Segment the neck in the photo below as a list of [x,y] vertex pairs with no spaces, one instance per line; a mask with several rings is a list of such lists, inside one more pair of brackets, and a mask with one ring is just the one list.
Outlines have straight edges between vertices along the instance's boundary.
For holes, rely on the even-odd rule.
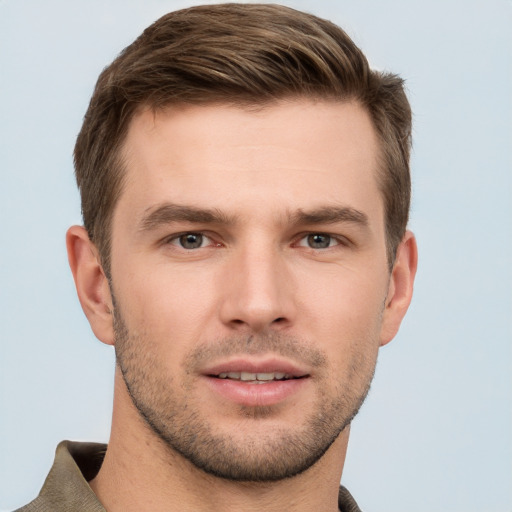
[[95,479],[90,482],[91,487],[108,512],[126,512],[150,510],[154,512],[205,512],[210,510],[275,512],[285,510],[292,512],[303,512],[315,510],[334,512],[338,510],[338,489],[348,441],[348,428],[341,434],[321,459],[313,466],[298,476],[271,483],[234,482],[212,476],[197,468],[178,453],[171,449],[147,426],[133,406],[120,376],[116,373],[116,383],[111,437],[103,465]]

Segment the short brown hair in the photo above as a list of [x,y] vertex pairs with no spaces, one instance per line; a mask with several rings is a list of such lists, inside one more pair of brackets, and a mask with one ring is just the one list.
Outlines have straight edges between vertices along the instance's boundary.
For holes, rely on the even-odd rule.
[[81,195],[84,224],[91,240],[97,245],[105,272],[110,274],[110,235],[113,211],[122,190],[124,169],[119,155],[131,118],[144,106],[155,110],[174,104],[196,104],[221,103],[244,106],[265,104],[284,98],[301,97],[339,101],[355,100],[368,110],[381,144],[381,162],[378,179],[384,200],[388,258],[391,266],[407,225],[410,201],[409,159],[411,140],[411,112],[401,79],[395,75],[371,70],[365,56],[342,29],[328,21],[284,6],[265,4],[236,4],[230,3],[189,8],[169,13],[150,26],[101,73],[77,139],[74,155],[77,180]]

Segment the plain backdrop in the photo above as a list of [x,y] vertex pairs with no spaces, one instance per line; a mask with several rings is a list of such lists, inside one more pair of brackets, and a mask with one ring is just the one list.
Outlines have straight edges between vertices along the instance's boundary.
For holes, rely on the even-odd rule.
[[[429,0],[288,0],[286,4],[330,19],[345,28],[367,55],[373,67],[399,73],[405,78],[415,116],[413,168],[414,194],[411,223],[419,242],[420,264],[413,304],[398,337],[382,350],[371,394],[354,424],[343,480],[366,512],[511,512],[512,500],[512,3],[508,0]],[[72,150],[97,74],[148,25],[166,12],[192,4],[176,0],[0,0],[0,329],[0,510],[12,510],[36,496],[51,464],[56,444],[63,439],[107,441],[109,434],[114,362],[112,349],[96,341],[81,311],[67,265],[64,242],[65,228],[80,221],[79,200],[73,177]]]

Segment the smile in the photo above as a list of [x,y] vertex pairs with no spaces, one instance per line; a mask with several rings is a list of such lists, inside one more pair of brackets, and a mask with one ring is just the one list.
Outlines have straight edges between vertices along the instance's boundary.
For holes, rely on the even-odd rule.
[[254,373],[242,371],[243,372],[223,372],[215,376],[216,377],[222,379],[226,379],[262,384],[274,381],[280,381],[292,379],[297,377],[281,372],[259,373]]
[[260,357],[254,356],[235,356],[227,360],[214,363],[201,371],[205,383],[213,394],[214,400],[219,400],[223,403],[232,403],[249,407],[270,406],[282,403],[290,399],[302,390],[310,389],[312,378],[309,368],[283,358],[270,355]]

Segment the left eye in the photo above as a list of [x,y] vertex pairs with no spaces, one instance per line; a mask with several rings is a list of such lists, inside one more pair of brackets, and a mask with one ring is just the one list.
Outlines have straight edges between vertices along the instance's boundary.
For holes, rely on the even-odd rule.
[[299,242],[299,246],[307,247],[315,249],[323,249],[331,247],[337,245],[339,245],[339,241],[335,238],[329,235],[321,233],[314,233],[306,236],[302,238]]
[[191,233],[193,232],[180,235],[170,240],[170,244],[177,245],[184,249],[191,250],[200,248],[210,244],[211,240],[206,236],[200,233]]

